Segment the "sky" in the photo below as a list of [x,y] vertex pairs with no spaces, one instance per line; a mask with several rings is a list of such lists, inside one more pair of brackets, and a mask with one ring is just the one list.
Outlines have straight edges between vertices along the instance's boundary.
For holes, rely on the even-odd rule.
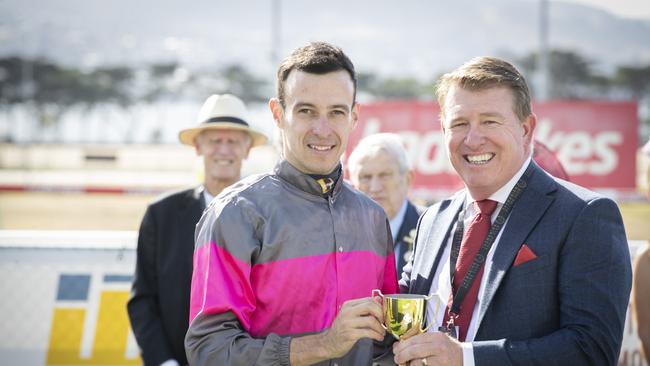
[[619,16],[631,18],[650,19],[650,0],[566,0],[564,1],[586,4],[601,8],[610,11]]
[[[257,76],[273,79],[278,62],[271,60],[270,26],[272,1],[268,0],[247,0],[239,2],[219,0],[172,0],[161,2],[157,0],[47,0],[0,0],[0,55],[22,54],[49,57],[64,65],[78,65],[90,69],[103,65],[147,65],[154,62],[177,62],[196,73],[209,72],[224,65],[243,64]],[[399,3],[389,0],[330,0],[330,7],[314,7],[314,3],[297,0],[282,0],[282,35],[278,53],[282,58],[294,48],[312,40],[326,40],[344,48],[359,70],[385,76],[413,76],[425,82],[477,55],[492,55],[515,60],[537,50],[539,44],[538,27],[538,0],[457,0],[452,2],[417,0]],[[554,20],[549,37],[551,48],[574,51],[586,57],[597,71],[608,74],[618,65],[647,65],[650,60],[650,0],[548,0]],[[117,139],[129,128],[132,118],[112,129]],[[183,119],[170,117],[171,112],[161,111],[170,124]],[[142,136],[149,136],[153,130],[139,124]],[[174,140],[178,126],[172,125],[169,137]],[[87,135],[87,130],[71,127],[70,131]],[[104,129],[98,128],[98,140],[107,135]],[[191,105],[186,115],[193,115],[197,105]],[[162,117],[151,119],[160,125]],[[0,121],[0,138],[4,132]]]

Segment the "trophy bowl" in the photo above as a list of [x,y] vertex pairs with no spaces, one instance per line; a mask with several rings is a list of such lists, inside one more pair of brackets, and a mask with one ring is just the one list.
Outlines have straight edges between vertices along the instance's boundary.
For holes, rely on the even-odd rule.
[[[377,296],[381,297],[384,316],[384,326],[386,330],[399,340],[409,336],[425,332],[428,330],[429,326],[423,328],[427,303],[433,296],[429,296],[414,294],[392,294],[386,295],[382,294],[380,290],[376,289],[371,292],[373,297]],[[436,296],[436,307],[439,305]]]

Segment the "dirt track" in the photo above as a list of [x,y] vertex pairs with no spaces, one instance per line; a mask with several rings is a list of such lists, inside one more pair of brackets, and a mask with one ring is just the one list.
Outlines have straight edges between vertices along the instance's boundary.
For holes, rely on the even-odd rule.
[[[0,229],[41,230],[137,230],[142,216],[148,202],[152,201],[156,197],[151,195],[89,194],[59,193],[1,193],[0,198]],[[650,240],[650,203],[627,203],[620,205],[625,222],[628,239],[635,240]]]
[[58,193],[1,193],[0,198],[0,229],[41,230],[137,230],[142,216],[148,202],[153,200],[154,196],[148,195],[92,194]]

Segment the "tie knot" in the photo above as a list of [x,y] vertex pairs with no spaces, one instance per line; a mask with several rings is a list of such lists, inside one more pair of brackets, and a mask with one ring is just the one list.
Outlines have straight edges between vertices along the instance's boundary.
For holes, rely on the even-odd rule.
[[477,201],[475,203],[475,209],[482,214],[486,215],[491,216],[492,214],[495,210],[498,202],[492,200],[486,199],[485,200]]

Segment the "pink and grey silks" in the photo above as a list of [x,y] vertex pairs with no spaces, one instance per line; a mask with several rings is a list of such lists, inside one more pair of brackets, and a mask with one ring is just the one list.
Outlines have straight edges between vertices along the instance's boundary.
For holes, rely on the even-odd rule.
[[[190,327],[186,339],[186,348],[190,364],[239,365],[289,365],[289,342],[292,336],[318,332],[330,327],[343,303],[348,300],[370,296],[372,290],[377,288],[388,294],[397,292],[395,262],[389,225],[383,210],[369,198],[351,187],[339,178],[330,197],[324,197],[321,188],[313,178],[300,172],[286,161],[281,161],[272,173],[248,177],[219,195],[208,208],[197,226],[190,308]],[[322,363],[344,365],[370,365],[375,350],[370,339],[363,339],[343,358]]]

